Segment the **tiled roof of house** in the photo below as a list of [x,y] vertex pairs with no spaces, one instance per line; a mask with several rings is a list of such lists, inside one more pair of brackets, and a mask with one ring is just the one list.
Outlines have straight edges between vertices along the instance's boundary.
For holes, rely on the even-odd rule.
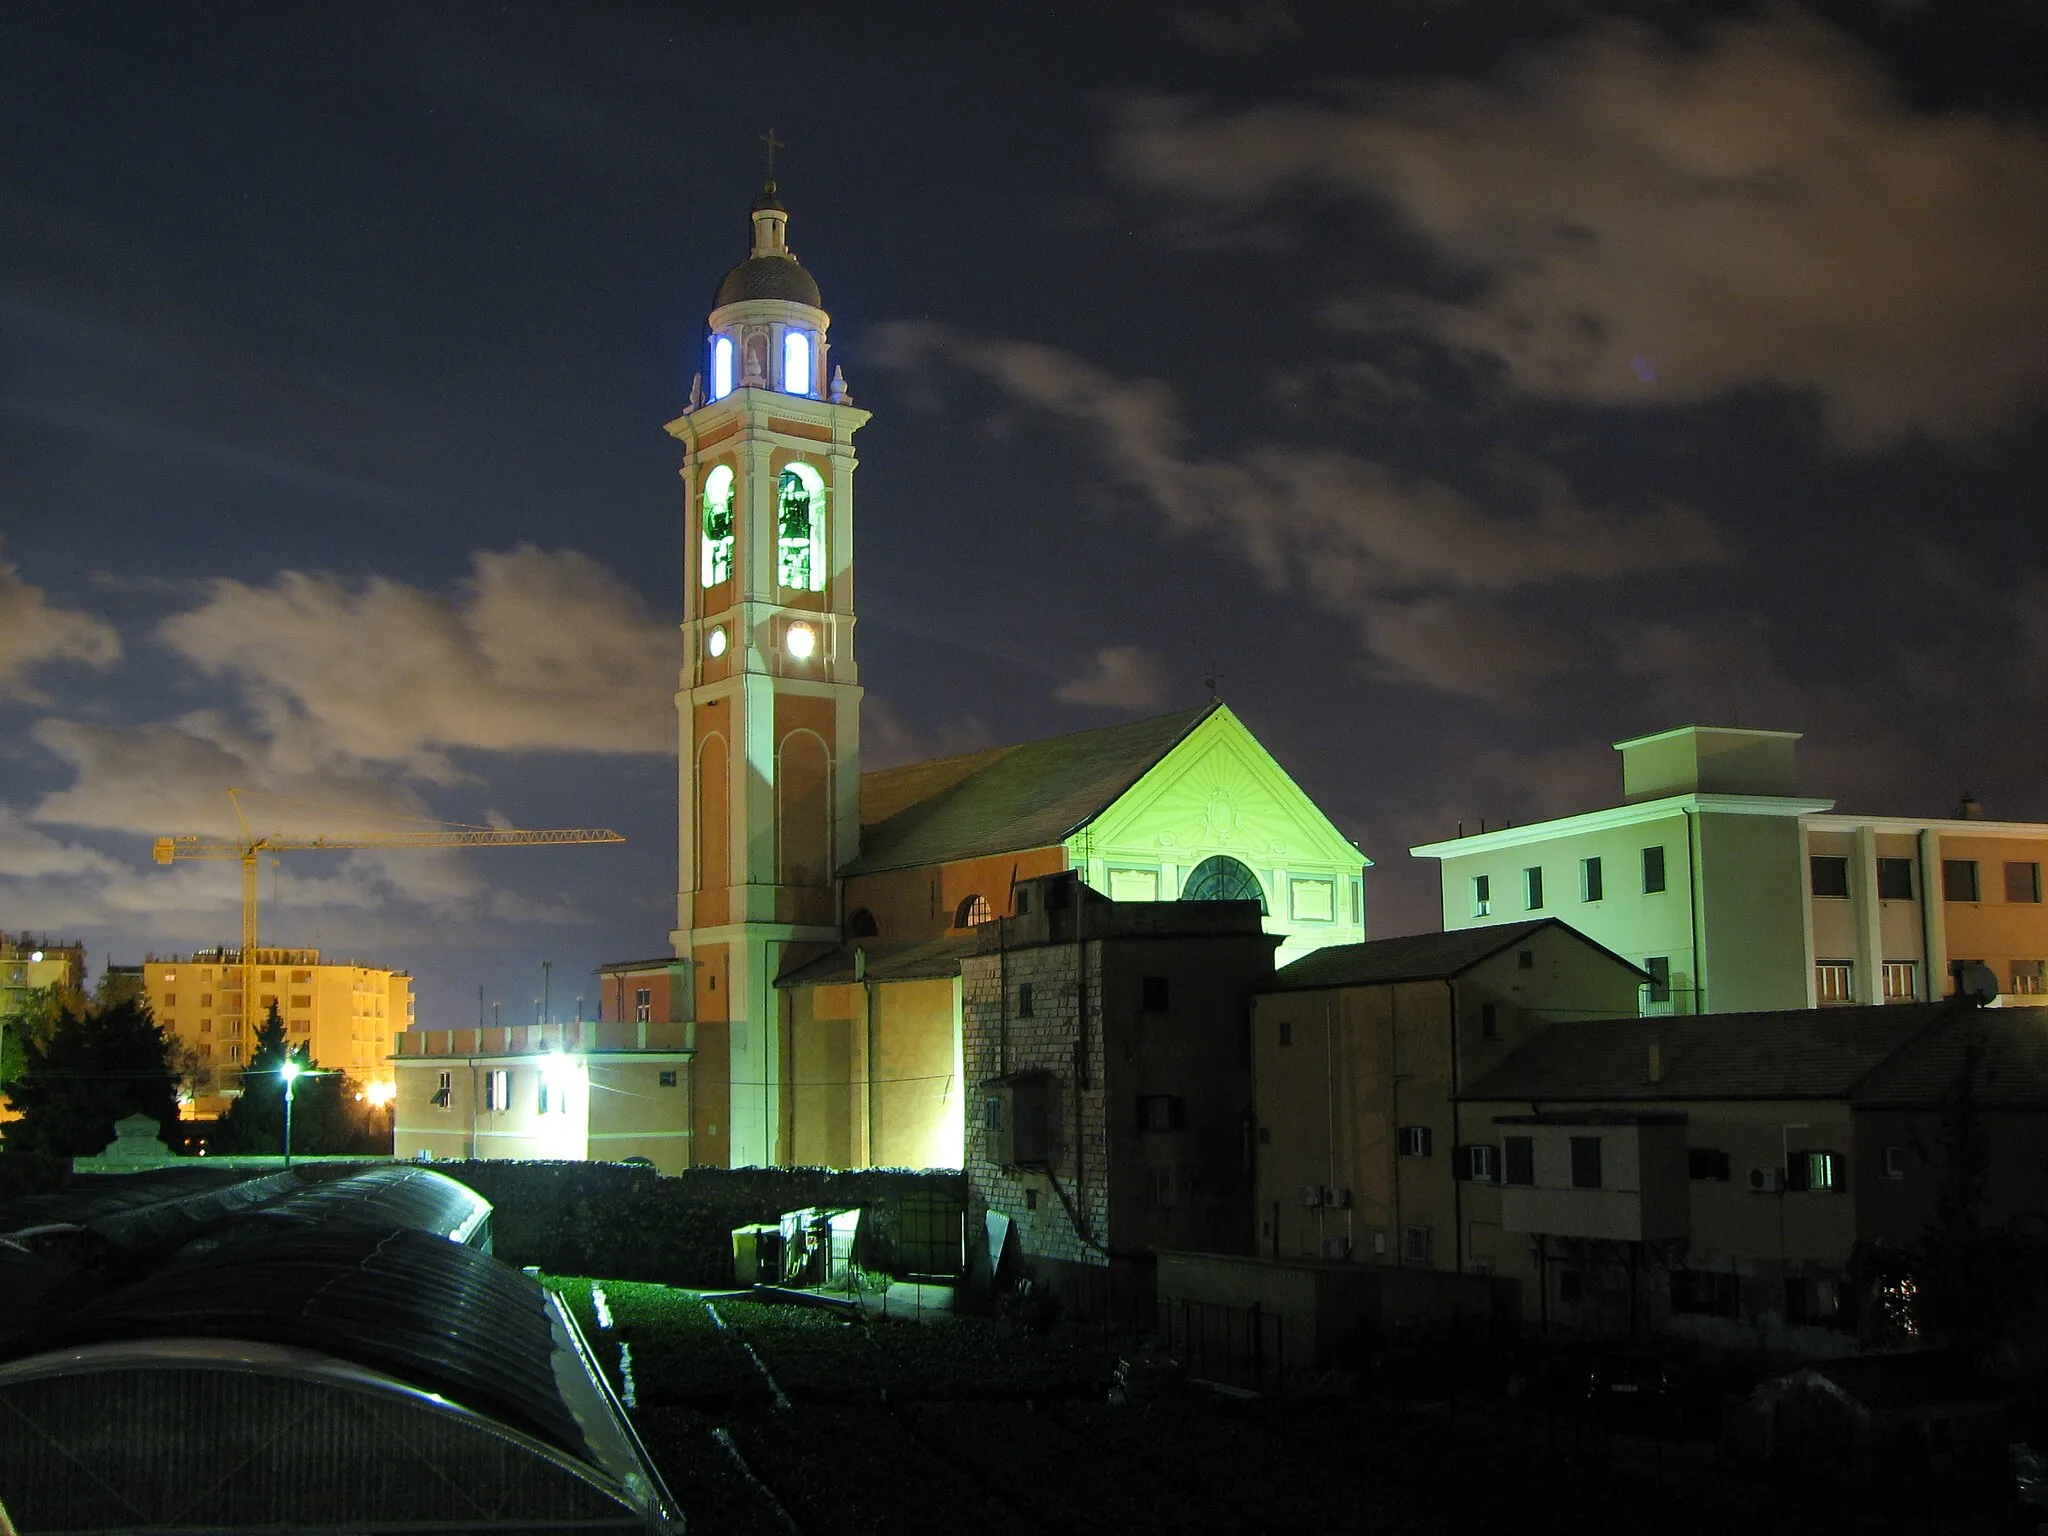
[[[1550,926],[1563,929],[1595,949],[1604,949],[1556,918],[1545,918],[1514,923],[1371,940],[1362,943],[1322,948],[1283,967],[1263,991],[1292,991],[1453,978]],[[1639,969],[1615,955],[1616,961],[1632,970]]]
[[1983,1108],[2048,1108],[2048,1010],[2026,1007],[1959,1010],[1945,1026],[1925,1032],[1858,1084],[1856,1102],[1869,1107],[1922,1106],[1941,1102],[1960,1079],[1971,1034],[1979,1047],[1973,1077],[1977,1100]]
[[841,871],[848,875],[919,866],[1055,845],[1105,811],[1207,716],[1209,707],[861,775],[861,854]]
[[[1859,1089],[1881,1069],[1911,1054],[1906,1048],[1946,1018],[1960,1018],[1962,1010],[1954,1003],[1922,1004],[1577,1022],[1554,1026],[1465,1089],[1463,1100],[1532,1102],[1665,1101],[1715,1099],[1817,1099],[1862,1097]],[[1650,1046],[1658,1045],[1658,1081],[1650,1082]],[[1923,1073],[1916,1086],[1928,1086]]]

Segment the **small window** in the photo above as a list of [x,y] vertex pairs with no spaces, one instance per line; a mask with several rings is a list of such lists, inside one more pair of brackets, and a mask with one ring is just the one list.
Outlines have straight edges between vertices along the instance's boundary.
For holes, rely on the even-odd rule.
[[1544,905],[1543,880],[1543,869],[1539,866],[1526,868],[1523,872],[1525,888],[1525,907],[1532,911],[1541,910]]
[[663,1069],[658,1072],[658,1085],[663,1088],[675,1088],[678,1084],[678,1072],[674,1069]]
[[1944,860],[1942,866],[1944,899],[1953,902],[1975,902],[1981,899],[1978,861],[1972,860]]
[[1141,990],[1141,1005],[1144,1012],[1166,1012],[1169,1007],[1169,978],[1162,976],[1147,976],[1142,979]]
[[1472,878],[1472,916],[1489,916],[1491,908],[1491,894],[1490,875],[1479,875]]
[[226,1058],[232,1062],[239,1062],[242,1058],[242,1047],[238,1044],[231,1044],[226,1047]]
[[1910,858],[1878,858],[1877,863],[1877,883],[1879,898],[1885,900],[1914,900],[1914,861]]
[[204,1034],[213,1033],[214,1021],[209,1018],[200,1020],[199,1028],[200,1032]]
[[2006,901],[2014,903],[2038,904],[2041,900],[2040,864],[2031,862],[2008,862],[2004,864]]
[[1534,1186],[1534,1139],[1526,1136],[1505,1136],[1502,1144],[1503,1166],[1503,1182],[1509,1185]]
[[1433,1248],[1431,1228],[1424,1226],[1409,1226],[1404,1229],[1403,1257],[1405,1263],[1423,1265],[1431,1264]]
[[1882,1150],[1882,1177],[1891,1180],[1899,1180],[1905,1177],[1906,1148],[1902,1145],[1885,1145]]
[[211,1043],[203,1042],[197,1048],[198,1055],[203,1058],[210,1058],[213,1053],[213,1048]]
[[1482,1039],[1491,1040],[1497,1039],[1499,1035],[1498,1014],[1498,1004],[1491,1002],[1484,1002],[1480,1008],[1480,1031]]
[[1000,1096],[991,1095],[984,1099],[984,1126],[987,1131],[998,1132],[1002,1129],[1002,1100]]
[[487,1072],[484,1082],[485,1092],[484,1110],[489,1111],[504,1111],[510,1107],[510,1072],[505,1069],[494,1069]]
[[545,1116],[551,1113],[551,1102],[550,1085],[545,1072],[538,1075],[536,1099],[537,1114]]
[[1740,1300],[1740,1280],[1733,1272],[1682,1270],[1671,1271],[1671,1308],[1673,1312],[1713,1315],[1731,1318],[1739,1316]]
[[1014,894],[1014,910],[1019,915],[1028,915],[1031,910],[1031,889],[1027,886],[1022,886],[1015,889]]
[[1645,894],[1661,893],[1666,890],[1666,849],[1661,845],[1642,848],[1641,854],[1642,876],[1642,889]]
[[1572,1187],[1582,1189],[1599,1189],[1603,1185],[1602,1174],[1601,1137],[1570,1137]]
[[878,935],[878,923],[871,910],[864,907],[855,909],[847,918],[846,926],[847,938],[852,939],[875,937]]
[[1687,1148],[1689,1178],[1695,1181],[1729,1182],[1731,1177],[1731,1156],[1726,1150],[1706,1148]]
[[1646,1002],[1650,1004],[1668,1004],[1671,1000],[1671,966],[1669,956],[1652,956],[1645,959],[1644,968],[1649,974],[1649,980],[1644,989]]
[[1888,1003],[1913,1002],[1917,996],[1917,963],[1912,961],[1884,961],[1881,972],[1884,1001]]
[[1291,1020],[1278,1020],[1278,1044],[1283,1047],[1292,1046],[1292,1027]]
[[1846,899],[1849,895],[1848,858],[1837,856],[1815,855],[1810,857],[1810,887],[1812,895],[1825,898]]
[[1019,984],[1017,1014],[1020,1018],[1034,1018],[1035,987],[1033,983],[1026,982]]
[[1535,966],[1535,957],[1533,949],[1523,949],[1518,952],[1517,959],[1517,968],[1521,970],[1533,970]]
[[635,1022],[645,1023],[651,1021],[652,1007],[652,988],[638,988],[635,995]]
[[711,369],[712,375],[711,398],[715,400],[723,398],[731,393],[734,386],[734,343],[729,336],[720,335],[714,339],[712,346]]
[[2041,995],[2048,990],[2048,962],[2036,959],[2012,961],[2011,970],[2011,992],[2016,995]]
[[1457,1172],[1459,1177],[1481,1182],[1496,1182],[1499,1176],[1499,1153],[1497,1148],[1488,1144],[1473,1144],[1459,1149],[1460,1154],[1457,1160]]
[[1581,860],[1581,871],[1582,901],[1589,903],[1601,902],[1604,898],[1603,861],[1597,857]]
[[1853,963],[1846,959],[1822,959],[1815,963],[1815,999],[1820,1005],[1845,1004],[1852,1001]]
[[452,1109],[452,1072],[443,1070],[438,1073],[436,1090],[431,1099],[432,1104],[438,1109],[445,1112]]
[[963,899],[956,910],[955,927],[962,929],[977,927],[992,921],[994,915],[990,903],[981,894],[974,894]]
[[1789,1190],[1819,1192],[1839,1190],[1841,1172],[1839,1160],[1833,1152],[1824,1150],[1804,1150],[1791,1153],[1787,1168],[1786,1185]]
[[166,1007],[174,1007],[176,1004],[176,995],[173,993],[166,993],[164,997],[164,1002]]
[[1027,1211],[1034,1211],[1038,1209],[1039,1201],[1039,1191],[1035,1188],[1027,1188],[1025,1192],[1025,1204]]
[[1136,1123],[1137,1129],[1148,1132],[1167,1132],[1181,1129],[1183,1122],[1183,1100],[1177,1095],[1155,1095],[1138,1095]]
[[783,388],[786,393],[809,396],[814,393],[811,337],[806,331],[791,329],[784,333],[783,358]]
[[1399,1128],[1399,1154],[1406,1157],[1427,1157],[1431,1155],[1432,1137],[1431,1128],[1427,1126],[1413,1125]]

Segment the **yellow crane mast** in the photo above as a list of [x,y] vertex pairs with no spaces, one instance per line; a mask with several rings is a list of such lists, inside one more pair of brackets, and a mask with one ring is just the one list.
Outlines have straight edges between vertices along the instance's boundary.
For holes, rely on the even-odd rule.
[[242,1023],[253,1036],[255,1025],[255,973],[258,938],[258,861],[264,853],[382,849],[427,849],[624,843],[624,837],[609,828],[503,829],[453,825],[429,831],[370,834],[291,836],[280,834],[253,835],[242,809],[238,789],[229,791],[243,835],[237,840],[208,840],[192,835],[158,837],[153,844],[154,861],[166,865],[185,860],[240,861],[242,874]]

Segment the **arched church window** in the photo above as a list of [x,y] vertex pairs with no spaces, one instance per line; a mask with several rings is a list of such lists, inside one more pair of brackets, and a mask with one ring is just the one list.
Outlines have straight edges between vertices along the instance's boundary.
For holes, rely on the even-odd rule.
[[985,897],[979,894],[973,894],[964,899],[959,905],[956,911],[955,927],[963,929],[978,927],[993,920],[994,915],[991,905]]
[[850,939],[870,938],[878,936],[878,924],[872,912],[866,908],[857,908],[846,919],[846,937]]
[[783,390],[796,396],[813,394],[811,338],[806,331],[791,329],[784,333],[783,352]]
[[734,541],[733,517],[734,473],[729,465],[719,464],[711,468],[705,476],[701,512],[702,535],[701,580],[703,587],[713,587],[731,578]]
[[825,491],[822,476],[810,465],[798,461],[785,467],[779,479],[778,565],[780,585],[785,589],[817,591],[824,587],[825,563]]
[[1191,901],[1258,900],[1262,914],[1267,911],[1264,890],[1255,873],[1241,862],[1227,855],[1217,855],[1206,859],[1193,870],[1184,886],[1181,899]]
[[711,398],[716,399],[722,398],[732,392],[734,385],[735,355],[734,343],[729,336],[720,335],[713,339],[711,362]]

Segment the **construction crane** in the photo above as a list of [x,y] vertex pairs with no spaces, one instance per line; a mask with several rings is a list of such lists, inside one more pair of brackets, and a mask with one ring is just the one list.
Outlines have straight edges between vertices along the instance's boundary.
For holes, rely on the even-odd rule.
[[240,861],[242,876],[242,1023],[252,1034],[256,1025],[254,984],[258,938],[258,872],[261,855],[280,852],[507,847],[624,843],[623,836],[606,828],[540,829],[500,829],[449,824],[430,831],[293,837],[280,834],[253,835],[241,805],[241,790],[228,791],[243,835],[237,840],[207,840],[194,835],[158,837],[153,844],[154,862],[167,865],[186,860]]

